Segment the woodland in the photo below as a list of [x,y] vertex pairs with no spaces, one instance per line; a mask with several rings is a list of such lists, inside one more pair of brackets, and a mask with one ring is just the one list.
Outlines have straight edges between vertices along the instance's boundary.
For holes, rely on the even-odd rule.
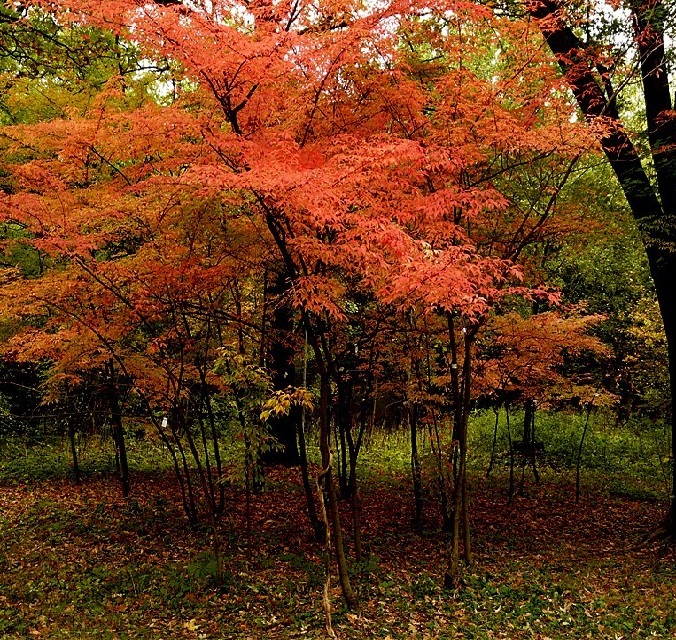
[[676,638],[676,417],[671,407],[676,388],[676,119],[671,72],[676,6],[663,0],[440,0],[33,0],[3,2],[0,11],[0,638]]

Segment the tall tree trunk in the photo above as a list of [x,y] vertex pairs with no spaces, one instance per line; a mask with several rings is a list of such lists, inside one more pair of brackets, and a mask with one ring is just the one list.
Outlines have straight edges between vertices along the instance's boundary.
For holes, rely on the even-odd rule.
[[579,502],[580,496],[580,482],[581,462],[584,444],[588,430],[589,421],[592,407],[591,403],[589,403],[586,408],[586,416],[583,431],[580,440],[576,464],[576,485],[575,496],[576,502]]
[[325,538],[325,527],[324,523],[318,516],[312,488],[309,477],[309,472],[305,434],[305,425],[304,408],[302,408],[303,415],[299,424],[298,438],[299,446],[301,476],[304,489],[309,520],[314,533],[315,540],[319,542]]
[[430,442],[437,468],[437,480],[439,495],[439,502],[440,514],[442,518],[442,528],[444,532],[450,532],[452,529],[452,514],[449,510],[449,502],[448,498],[451,483],[445,462],[445,452],[443,448],[439,431],[438,419],[435,412],[432,413],[432,423],[430,426]]
[[[299,452],[301,476],[305,494],[309,520],[313,530],[316,541],[319,542],[326,539],[327,532],[326,529],[325,518],[320,519],[318,516],[312,488],[309,477],[309,470],[307,454],[307,445],[305,436],[306,420],[306,411],[303,405],[300,410],[301,412],[300,419],[298,423],[298,438]],[[303,389],[307,389],[308,358],[307,345],[307,334],[304,341],[302,382]]]
[[[456,461],[457,469],[454,474],[453,509],[452,519],[453,523],[448,567],[444,579],[444,585],[448,588],[455,588],[459,569],[459,551],[461,534],[463,545],[463,557],[468,567],[472,561],[470,542],[469,511],[466,476],[468,426],[471,397],[471,349],[478,327],[463,327],[463,346],[462,376],[453,385],[456,408],[453,429],[454,439],[457,439],[457,452]],[[451,377],[455,369],[457,376],[457,349],[453,317],[448,313],[448,324],[451,353]]]
[[[292,283],[283,271],[274,276],[273,283],[267,283],[265,295],[272,297],[275,301],[268,330],[269,344],[268,348],[269,360],[268,366],[271,373],[274,390],[283,390],[296,384],[296,373],[294,359],[295,353],[293,331],[293,311],[286,297]],[[300,457],[296,438],[300,416],[300,412],[294,408],[285,415],[275,416],[269,420],[270,432],[280,447],[263,452],[262,458],[265,463],[292,466],[300,464]]]
[[494,407],[495,419],[489,463],[486,472],[486,478],[489,477],[494,465],[497,440],[498,429],[499,425],[499,417],[500,407]]
[[676,541],[676,411],[673,406],[676,395],[676,298],[673,287],[676,280],[676,116],[673,111],[664,41],[665,21],[669,4],[658,0],[636,1],[631,8],[635,31],[635,44],[639,54],[651,157],[655,171],[656,185],[652,183],[642,164],[640,156],[621,121],[608,71],[596,60],[593,52],[578,38],[567,20],[563,4],[555,0],[529,0],[525,6],[537,23],[549,46],[556,57],[581,110],[589,122],[602,121],[600,143],[615,173],[642,234],[665,331],[668,350],[671,400],[672,466],[672,491],[669,515],[667,519],[670,534]]
[[351,403],[352,386],[350,381],[341,380],[339,375],[337,381],[337,409],[335,413],[335,424],[337,429],[338,473],[341,498],[348,501],[351,497],[352,486],[349,480],[351,461],[348,462],[348,432],[351,428]]
[[514,471],[515,465],[514,444],[511,433],[509,403],[506,406],[506,422],[510,461],[509,485],[508,496],[508,502],[511,503],[514,496],[515,490]]
[[353,522],[353,531],[355,558],[356,562],[361,562],[363,558],[363,551],[361,531],[361,518],[362,514],[361,499],[357,480],[356,471],[357,457],[351,453],[350,458],[349,490]]

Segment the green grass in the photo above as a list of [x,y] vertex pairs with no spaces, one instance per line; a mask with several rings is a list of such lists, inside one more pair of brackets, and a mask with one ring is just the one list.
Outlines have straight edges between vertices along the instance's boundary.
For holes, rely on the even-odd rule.
[[[73,467],[70,443],[65,439],[52,436],[37,441],[24,438],[7,438],[0,442],[0,482],[26,482],[50,479],[73,479]],[[112,439],[98,436],[77,439],[77,451],[79,468],[83,477],[88,477],[98,474],[109,474],[115,472],[115,457]],[[171,468],[171,459],[161,445],[153,441],[133,438],[128,438],[126,443],[130,468],[139,471],[167,470]]]
[[[604,487],[610,492],[639,497],[665,498],[669,493],[669,436],[664,424],[633,422],[626,425],[616,425],[612,416],[592,413],[582,455],[582,465],[585,481]],[[73,476],[70,443],[65,439],[50,437],[33,441],[23,438],[5,438],[0,443],[0,482],[26,482],[49,479],[69,479]],[[544,444],[544,451],[537,459],[545,478],[569,481],[575,469],[579,443],[584,428],[585,416],[580,413],[551,413],[539,411],[536,418],[536,438]],[[398,477],[410,471],[410,437],[408,433],[377,431],[367,440],[360,456],[360,473],[363,478],[389,476]],[[492,411],[475,412],[470,419],[468,468],[472,474],[482,474],[489,465],[495,417]],[[84,477],[112,473],[116,467],[112,440],[108,437],[90,436],[78,439],[78,455],[80,470]],[[172,470],[172,461],[162,444],[152,437],[127,437],[127,446],[130,469],[139,472]],[[221,452],[229,479],[239,485],[243,477],[241,440],[222,442]],[[495,471],[502,476],[509,467],[509,449],[504,409],[501,413],[495,452]],[[434,464],[429,435],[424,432],[419,434],[419,452],[427,470],[434,469]],[[515,410],[510,419],[513,441],[521,439],[523,414]],[[308,453],[311,461],[319,464],[319,452],[311,434]],[[447,443],[450,429],[446,424],[443,435]]]
[[[667,499],[670,489],[669,436],[664,424],[633,422],[626,425],[616,425],[612,417],[601,413],[591,415],[582,454],[582,483],[612,494],[643,499]],[[538,454],[537,462],[543,481],[568,483],[574,480],[579,445],[586,417],[579,413],[548,413],[540,410],[536,417],[536,439],[544,444],[544,452]],[[396,432],[386,433],[378,432],[370,439],[360,457],[361,473],[364,478],[382,478],[383,473],[394,478],[410,473],[410,436],[406,433]],[[495,420],[495,415],[491,410],[472,414],[469,425],[468,468],[471,475],[482,476],[489,465]],[[509,472],[509,448],[504,409],[501,413],[495,452],[494,475],[504,480]],[[419,453],[428,481],[432,481],[435,463],[428,433],[419,434]],[[523,412],[512,412],[510,421],[513,442],[522,439]],[[445,424],[443,436],[448,447],[450,427]],[[521,459],[516,455],[517,475],[520,479]],[[532,483],[532,476],[528,475],[528,481]]]

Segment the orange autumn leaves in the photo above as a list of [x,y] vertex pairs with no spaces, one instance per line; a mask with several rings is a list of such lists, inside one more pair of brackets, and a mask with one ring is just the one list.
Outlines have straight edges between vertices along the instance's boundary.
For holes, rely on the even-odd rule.
[[[155,79],[153,92],[141,97],[115,74],[93,101],[48,121],[5,128],[6,169],[12,173],[15,189],[0,199],[0,215],[24,228],[29,239],[46,258],[41,278],[5,284],[2,311],[33,327],[17,331],[12,348],[26,357],[50,356],[64,363],[104,360],[111,351],[143,376],[160,360],[170,376],[180,376],[215,334],[214,318],[232,327],[255,320],[261,309],[255,293],[268,266],[282,262],[290,278],[293,305],[337,323],[348,315],[349,291],[359,290],[396,309],[448,310],[475,320],[485,318],[505,295],[546,295],[539,278],[507,248],[527,237],[529,242],[576,224],[575,213],[560,207],[543,222],[513,214],[514,198],[499,177],[546,158],[573,160],[590,144],[582,126],[571,121],[572,109],[553,64],[527,24],[493,16],[487,8],[466,2],[435,3],[435,8],[409,1],[371,5],[354,2],[167,3],[69,0],[36,4],[54,13],[64,25],[73,21],[107,29],[136,44],[147,58],[171,61],[171,75]],[[233,292],[235,283],[245,289],[244,306]]]

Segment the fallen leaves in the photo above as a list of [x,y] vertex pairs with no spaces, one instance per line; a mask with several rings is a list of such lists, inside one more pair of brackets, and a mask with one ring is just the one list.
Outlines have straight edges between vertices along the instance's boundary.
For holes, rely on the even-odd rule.
[[[0,633],[7,637],[97,637],[114,628],[119,638],[170,638],[190,640],[230,638],[323,638],[323,620],[319,597],[322,581],[321,554],[302,518],[303,504],[297,474],[293,470],[271,469],[269,492],[252,497],[250,530],[247,534],[245,506],[238,489],[229,488],[228,528],[224,536],[227,580],[220,589],[200,573],[206,544],[202,535],[185,527],[172,475],[152,474],[136,480],[135,510],[119,497],[118,486],[101,476],[78,488],[63,482],[43,482],[29,490],[21,485],[0,488],[0,566]],[[669,637],[676,629],[672,610],[676,587],[673,557],[655,549],[634,549],[632,543],[646,524],[657,520],[660,504],[593,495],[581,506],[566,498],[567,486],[544,486],[509,506],[491,486],[472,486],[473,516],[479,562],[463,579],[464,588],[449,592],[440,587],[446,544],[430,502],[425,528],[419,536],[410,529],[408,487],[396,479],[363,483],[364,540],[369,542],[371,557],[361,565],[352,564],[353,578],[363,602],[359,612],[342,611],[336,582],[331,595],[335,628],[341,640],[376,638],[430,640],[438,638],[562,638]],[[351,542],[350,520],[346,517],[345,541]],[[158,509],[158,496],[164,496],[162,509]]]

